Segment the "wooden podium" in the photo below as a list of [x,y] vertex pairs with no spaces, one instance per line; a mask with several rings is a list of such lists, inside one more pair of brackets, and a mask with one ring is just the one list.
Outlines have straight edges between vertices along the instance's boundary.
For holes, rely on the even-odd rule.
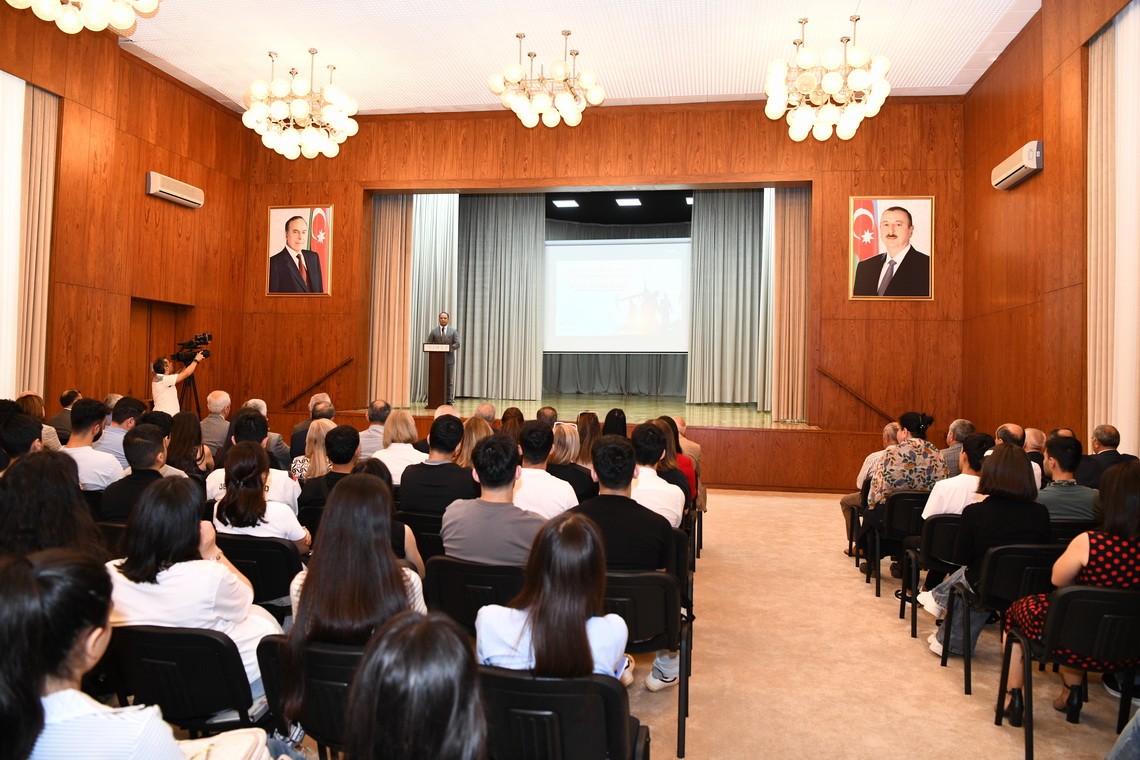
[[433,409],[442,405],[446,402],[447,385],[447,359],[451,349],[451,344],[422,343],[422,350],[428,357],[428,389],[427,408]]

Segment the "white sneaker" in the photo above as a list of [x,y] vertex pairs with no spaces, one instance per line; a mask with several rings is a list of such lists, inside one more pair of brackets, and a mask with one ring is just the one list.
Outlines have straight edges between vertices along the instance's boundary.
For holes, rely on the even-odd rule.
[[916,596],[916,601],[923,606],[924,610],[936,618],[940,618],[944,611],[937,603],[934,598],[932,592],[928,591],[923,591]]
[[943,648],[942,644],[935,639],[935,640],[930,643],[929,648],[931,652],[940,657],[942,656],[943,652]]
[[624,658],[625,660],[623,668],[619,676],[619,680],[623,686],[629,686],[634,682],[635,678],[634,674],[635,662],[633,658],[629,655],[625,653]]
[[929,645],[931,643],[936,643],[938,640],[937,635],[937,631],[936,631],[930,635],[927,640]]
[[678,678],[674,677],[670,679],[663,677],[659,672],[655,666],[646,678],[645,683],[648,690],[655,692],[678,685]]

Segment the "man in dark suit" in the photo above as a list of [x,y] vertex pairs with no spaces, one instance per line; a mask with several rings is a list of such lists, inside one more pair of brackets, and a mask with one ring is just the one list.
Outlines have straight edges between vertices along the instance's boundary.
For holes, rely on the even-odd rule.
[[1117,428],[1107,423],[1096,427],[1093,432],[1091,443],[1093,455],[1082,457],[1075,476],[1078,484],[1093,488],[1099,488],[1099,482],[1102,475],[1108,468],[1123,461],[1136,460],[1136,456],[1129,454],[1122,454],[1117,450],[1120,443],[1120,434]]
[[911,248],[910,241],[913,231],[912,216],[908,210],[897,205],[882,212],[880,223],[880,236],[887,250],[883,253],[860,262],[857,266],[853,291],[853,296],[908,297],[929,297],[931,293],[930,256]]
[[56,429],[60,443],[66,445],[70,437],[71,431],[71,406],[82,397],[81,393],[74,389],[68,389],[61,394],[60,399],[61,410],[46,421],[46,424]]
[[303,249],[303,245],[307,238],[308,226],[301,216],[293,216],[285,224],[286,240],[286,247],[270,258],[269,275],[269,293],[324,293],[319,256],[314,251]]
[[447,390],[445,404],[454,404],[454,396],[453,392],[455,356],[460,347],[460,339],[456,330],[449,326],[449,314],[441,311],[438,317],[439,325],[430,331],[426,342],[434,344],[449,344],[451,348],[446,357],[446,374]]

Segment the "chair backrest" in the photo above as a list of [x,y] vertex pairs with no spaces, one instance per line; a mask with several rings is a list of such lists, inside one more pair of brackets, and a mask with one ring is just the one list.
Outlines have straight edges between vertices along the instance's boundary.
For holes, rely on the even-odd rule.
[[1067,544],[1078,535],[1087,531],[1099,529],[1100,525],[1099,521],[1095,520],[1051,520],[1050,527],[1052,541]]
[[949,560],[953,555],[954,546],[961,521],[961,514],[937,514],[924,521],[920,545],[920,552],[924,562],[930,564],[932,560],[944,564],[950,564]]
[[253,586],[255,602],[261,603],[289,596],[290,583],[302,568],[299,551],[291,541],[279,538],[257,537],[217,533],[217,544],[234,566],[249,579]]
[[591,760],[605,757],[622,760],[630,757],[633,738],[630,734],[629,703],[625,688],[615,679],[608,676],[594,675],[578,678],[538,678],[528,671],[513,671],[481,666],[480,677],[487,718],[489,757],[498,760]]
[[105,544],[112,557],[119,557],[124,556],[123,551],[123,541],[126,529],[126,523],[120,522],[101,521],[96,524],[102,535]]
[[929,496],[929,492],[909,491],[895,491],[887,497],[884,519],[884,536],[890,538],[898,538],[921,535],[923,520],[921,515]]
[[324,506],[307,506],[300,508],[298,515],[298,520],[302,526],[309,530],[310,535],[315,540],[317,536],[321,519],[323,515]]
[[978,598],[982,605],[1003,612],[1014,601],[1028,595],[1049,592],[1053,587],[1051,579],[1053,565],[1066,548],[1060,544],[1017,544],[994,547],[988,550],[983,560],[978,590]]
[[89,509],[93,519],[98,521],[101,514],[101,507],[103,492],[102,490],[83,490],[82,495]]
[[126,693],[134,695],[136,704],[160,705],[164,720],[186,728],[202,725],[211,715],[224,710],[237,710],[241,724],[249,724],[247,712],[252,702],[251,691],[240,655],[234,642],[225,634],[205,629],[150,626],[125,626],[114,628],[110,645],[114,667]]
[[1052,596],[1045,622],[1043,640],[1045,651],[1068,650],[1079,656],[1108,663],[1122,663],[1140,660],[1140,589],[1120,589],[1084,586],[1067,586],[1056,591]]
[[693,556],[691,535],[680,528],[672,529],[674,541],[672,564],[667,569],[674,574],[678,581],[682,607],[691,611],[693,604],[693,596],[695,565]]
[[[310,643],[304,650],[304,694],[299,721],[308,735],[321,745],[340,749],[344,742],[344,724],[350,687],[363,655],[364,647],[319,643]],[[258,659],[272,712],[279,719],[283,719],[282,710],[284,691],[283,653],[286,636],[274,635],[263,638],[258,647]]]
[[445,612],[473,636],[476,615],[481,607],[490,604],[507,605],[523,588],[524,573],[522,567],[481,565],[444,556],[436,556],[427,561],[424,588],[425,602],[430,609]]
[[403,511],[398,511],[395,518],[410,527],[416,539],[417,547],[425,563],[431,558],[444,555],[442,539],[440,535],[442,520],[442,515],[438,514]]
[[645,652],[663,649],[677,650],[680,642],[680,620],[681,598],[677,580],[671,573],[650,571],[639,573],[607,573],[605,600],[605,612],[618,614],[625,620],[628,629],[627,652]]

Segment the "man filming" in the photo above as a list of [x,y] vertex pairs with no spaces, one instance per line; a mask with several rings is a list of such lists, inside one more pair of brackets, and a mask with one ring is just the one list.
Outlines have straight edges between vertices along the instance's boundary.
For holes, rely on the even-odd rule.
[[166,357],[158,357],[152,365],[153,375],[151,384],[154,410],[165,412],[173,416],[180,412],[180,405],[176,385],[194,373],[199,363],[208,357],[209,353],[199,350],[191,361],[177,374],[172,373],[173,365],[170,359]]

